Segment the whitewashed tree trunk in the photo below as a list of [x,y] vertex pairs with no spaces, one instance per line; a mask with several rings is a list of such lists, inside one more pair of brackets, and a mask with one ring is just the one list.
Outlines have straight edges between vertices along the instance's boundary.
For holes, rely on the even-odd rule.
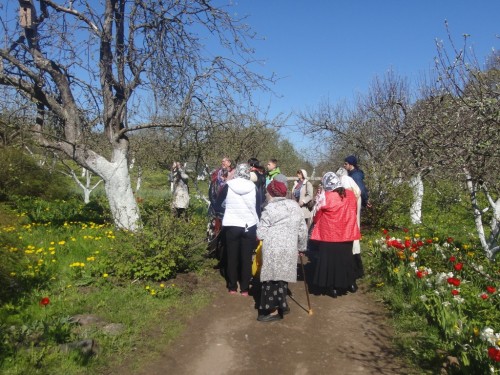
[[420,173],[416,173],[418,174],[412,177],[409,184],[412,189],[413,196],[413,200],[410,209],[410,218],[412,224],[421,224],[422,216],[422,205],[424,193],[424,187],[422,177]]
[[135,231],[141,228],[139,209],[133,193],[127,160],[127,150],[116,147],[113,151],[111,162],[97,154],[93,154],[86,160],[91,169],[96,173],[104,180],[106,193],[115,225],[119,228],[131,231]]
[[[475,225],[479,240],[486,255],[489,259],[493,259],[500,248],[497,243],[498,236],[500,229],[500,197],[495,203],[486,190],[486,194],[490,205],[493,211],[491,227],[491,232],[489,240],[487,240],[483,224],[483,210],[480,208],[477,197],[477,188],[468,169],[464,167],[464,171],[466,179],[466,184],[468,189],[474,216]],[[486,207],[485,211],[489,209]]]
[[135,192],[138,193],[140,189],[142,182],[142,167],[139,166],[138,169],[138,174],[136,182],[136,187]]

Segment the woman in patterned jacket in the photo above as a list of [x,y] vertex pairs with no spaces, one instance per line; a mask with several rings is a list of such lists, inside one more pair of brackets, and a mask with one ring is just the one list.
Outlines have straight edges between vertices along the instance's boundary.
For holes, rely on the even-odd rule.
[[288,282],[296,282],[297,276],[297,256],[299,251],[305,251],[307,243],[307,229],[301,209],[296,201],[286,198],[287,190],[286,184],[274,178],[267,187],[267,196],[268,204],[263,212],[257,228],[257,237],[263,241],[262,250],[262,267],[260,273],[260,280],[262,284],[259,310],[264,314],[260,314],[257,320],[265,322],[283,319],[283,312],[288,310],[286,299],[288,288]]

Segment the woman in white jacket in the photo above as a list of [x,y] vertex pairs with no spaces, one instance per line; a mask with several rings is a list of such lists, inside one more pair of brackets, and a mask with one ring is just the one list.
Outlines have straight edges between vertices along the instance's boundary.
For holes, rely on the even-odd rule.
[[[251,277],[252,255],[257,245],[256,234],[256,228],[258,221],[258,210],[260,210],[260,201],[257,196],[255,184],[250,179],[250,167],[247,163],[237,165],[235,172],[234,178],[228,181],[219,195],[217,199],[216,206],[225,212],[222,221],[226,247],[226,281],[229,294],[237,294],[238,282],[241,296],[248,296],[249,285]],[[225,204],[225,209],[221,209],[223,201]]]

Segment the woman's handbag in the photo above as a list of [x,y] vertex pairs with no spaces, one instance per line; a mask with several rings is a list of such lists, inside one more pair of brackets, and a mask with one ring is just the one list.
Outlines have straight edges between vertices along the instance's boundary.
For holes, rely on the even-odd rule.
[[[311,199],[311,200],[304,204],[310,211],[312,211],[316,203],[314,198]],[[311,184],[310,183],[308,180],[306,183],[306,196],[309,196],[309,194],[307,194],[307,184]]]
[[262,241],[259,241],[258,245],[256,249],[252,264],[252,275],[255,277],[259,275],[261,269],[262,263]]
[[315,201],[316,200],[312,199],[304,205],[310,210],[311,211],[312,211],[315,205]]

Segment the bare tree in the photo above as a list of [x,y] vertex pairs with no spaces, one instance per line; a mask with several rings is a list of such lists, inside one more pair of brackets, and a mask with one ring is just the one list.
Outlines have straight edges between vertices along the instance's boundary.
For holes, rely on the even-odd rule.
[[390,70],[382,77],[375,77],[366,95],[359,95],[354,105],[350,106],[343,102],[333,105],[328,102],[321,103],[316,111],[310,111],[300,115],[304,133],[319,137],[324,144],[325,140],[329,145],[328,153],[335,156],[330,162],[340,166],[344,157],[354,153],[362,162],[369,175],[369,183],[375,210],[383,210],[388,203],[387,186],[407,182],[413,191],[413,201],[409,211],[411,220],[415,225],[421,222],[421,210],[424,192],[423,179],[430,169],[429,155],[423,151],[421,139],[423,135],[415,125],[417,117],[413,109],[409,81]]
[[[438,55],[436,59],[436,67],[439,74],[439,88],[443,94],[441,100],[443,104],[440,121],[443,146],[442,161],[457,174],[461,175],[468,190],[477,233],[484,252],[488,258],[493,259],[500,248],[498,241],[500,233],[500,182],[498,178],[500,171],[500,61],[498,52],[492,54],[484,68],[478,62],[473,50],[467,47],[468,36],[464,34],[464,44],[458,49],[450,36],[448,48],[442,41],[437,43]],[[478,198],[481,193],[485,196],[485,204]],[[489,223],[489,231],[484,229]]]
[[[1,21],[1,34],[4,45],[0,50],[1,63],[0,85],[12,87],[30,101],[37,114],[32,127],[41,145],[62,152],[82,166],[103,179],[115,226],[133,231],[140,227],[140,216],[131,186],[128,164],[129,142],[128,133],[135,130],[156,127],[183,128],[188,121],[199,121],[203,124],[206,118],[217,119],[237,110],[240,103],[251,103],[252,89],[265,89],[265,78],[249,70],[254,62],[248,41],[254,36],[241,20],[235,19],[224,8],[213,6],[206,0],[117,0],[60,2],[53,0],[19,0],[17,8],[11,1],[5,6]],[[99,153],[90,146],[88,139],[97,132],[107,140],[107,150]],[[58,120],[49,129],[46,119],[51,116]],[[147,119],[143,110],[153,108]]]

